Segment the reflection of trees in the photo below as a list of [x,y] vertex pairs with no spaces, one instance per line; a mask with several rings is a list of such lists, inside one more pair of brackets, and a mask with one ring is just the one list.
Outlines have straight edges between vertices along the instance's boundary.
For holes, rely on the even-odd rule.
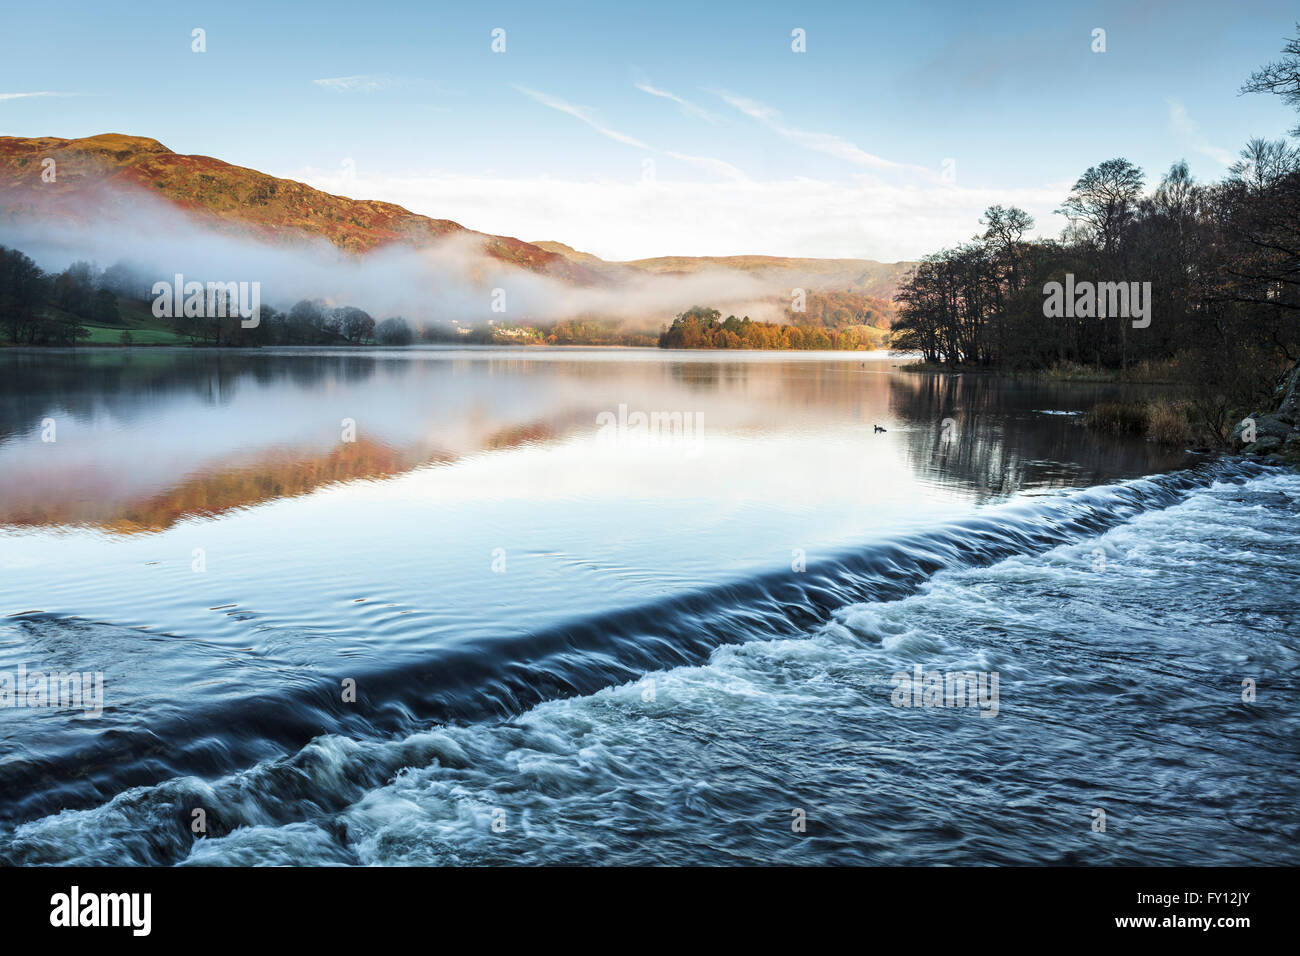
[[[105,413],[134,431],[173,401],[197,398],[214,409],[197,420],[220,419],[241,388],[266,392],[251,413],[245,398],[231,414],[273,414],[279,395],[297,391],[326,396],[336,383],[367,383],[355,396],[402,426],[371,431],[393,447],[320,452],[292,447],[289,458],[272,454],[255,427],[212,452],[218,463],[196,462],[190,478],[147,500],[145,491],[78,509],[38,481],[12,482],[0,500],[11,523],[93,523],[121,527],[158,528],[184,513],[208,513],[306,491],[332,481],[386,477],[450,455],[555,439],[594,428],[600,411],[615,411],[623,400],[643,410],[692,408],[704,414],[711,429],[860,427],[866,440],[902,449],[922,480],[949,483],[981,495],[1000,495],[1031,487],[1088,484],[1176,467],[1184,455],[1139,440],[1093,435],[1078,427],[1076,417],[1043,415],[1037,409],[1083,409],[1097,401],[1137,397],[1152,391],[1131,386],[1021,381],[985,375],[899,373],[880,362],[771,357],[712,360],[591,356],[568,358],[495,352],[489,357],[449,351],[398,358],[341,352],[254,353],[216,350],[56,351],[0,352],[0,440],[37,429],[44,414],[92,417]],[[311,410],[299,413],[307,435],[315,425]],[[890,427],[888,437],[870,432],[876,423]]]
[[190,393],[213,405],[229,402],[244,380],[268,386],[282,380],[309,386],[328,378],[359,382],[375,374],[376,362],[364,355],[303,354],[288,359],[271,354],[215,350],[145,349],[126,352],[87,349],[67,352],[11,350],[0,351],[0,440],[32,427],[53,407],[73,416],[88,417],[97,411],[107,411],[126,422],[146,414],[174,393]]
[[[984,496],[1004,495],[1024,489],[1087,485],[1166,470],[1182,464],[1186,458],[1184,450],[1165,448],[1142,440],[1097,435],[1083,430],[1077,416],[1041,414],[1043,410],[1078,410],[1098,401],[1141,391],[1132,387],[1108,385],[1051,384],[974,374],[919,374],[898,375],[891,379],[890,406],[896,418],[916,423],[905,435],[909,462],[919,473],[939,483],[950,483]],[[946,429],[944,419],[953,420]]]
[[749,363],[742,361],[717,362],[685,360],[671,363],[667,366],[668,372],[673,381],[695,390],[717,390],[723,386],[743,385],[746,381]]

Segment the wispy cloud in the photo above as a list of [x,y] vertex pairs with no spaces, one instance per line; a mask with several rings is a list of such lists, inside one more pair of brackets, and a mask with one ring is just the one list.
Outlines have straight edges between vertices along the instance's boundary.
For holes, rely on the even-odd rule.
[[332,92],[345,93],[371,93],[394,88],[403,85],[404,80],[394,76],[378,74],[363,74],[349,76],[315,79],[314,84]]
[[682,153],[652,146],[634,137],[610,128],[595,118],[590,109],[567,102],[556,97],[521,86],[515,86],[518,90],[545,106],[577,118],[602,135],[617,142],[650,152],[672,158],[738,181],[748,180],[745,174],[735,166],[719,159]]
[[515,87],[538,102],[550,108],[570,115],[580,120],[604,136],[618,142],[650,151],[651,147],[635,138],[619,132],[602,124],[593,117],[589,109],[569,103],[558,98],[521,86]]
[[4,100],[19,99],[37,97],[75,97],[89,95],[84,93],[74,92],[35,91],[33,92],[22,92],[0,93],[0,100]]
[[635,83],[636,88],[650,95],[666,99],[677,104],[685,114],[713,123],[717,123],[717,117],[695,104],[669,91],[655,87],[647,81],[640,81]]
[[725,91],[713,91],[735,109],[761,123],[782,137],[804,148],[830,155],[865,168],[881,171],[907,171],[918,172],[932,178],[937,174],[926,168],[892,161],[867,152],[851,142],[837,135],[804,130],[789,126],[784,123],[779,112],[763,104]]
[[1172,131],[1183,138],[1193,149],[1224,166],[1229,166],[1236,160],[1236,156],[1229,150],[1218,147],[1208,142],[1198,126],[1191,118],[1184,104],[1177,100],[1171,98],[1166,100],[1169,112],[1169,124]]

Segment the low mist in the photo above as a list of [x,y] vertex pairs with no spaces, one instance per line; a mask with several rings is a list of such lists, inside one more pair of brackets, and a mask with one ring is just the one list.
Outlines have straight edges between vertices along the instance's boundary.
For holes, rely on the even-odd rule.
[[78,205],[67,218],[12,219],[0,225],[0,243],[27,253],[46,271],[61,271],[77,260],[89,260],[102,269],[122,261],[147,282],[137,295],[147,299],[154,280],[172,282],[178,272],[189,282],[260,282],[262,303],[283,311],[302,299],[322,299],[328,306],[357,306],[379,319],[401,315],[415,327],[496,320],[499,324],[548,323],[571,318],[601,319],[629,328],[654,331],[690,306],[703,305],[765,321],[781,321],[789,292],[789,276],[774,277],[723,269],[666,277],[627,269],[625,275],[598,274],[585,286],[529,271],[490,256],[485,250],[486,237],[469,231],[419,247],[398,243],[363,254],[343,252],[325,240],[296,235],[292,240],[278,243],[240,234],[252,227],[214,220],[210,226],[140,189],[106,188],[78,194]]

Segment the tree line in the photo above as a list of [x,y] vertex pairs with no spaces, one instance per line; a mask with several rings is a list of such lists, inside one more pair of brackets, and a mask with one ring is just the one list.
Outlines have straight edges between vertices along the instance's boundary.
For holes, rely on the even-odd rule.
[[[1174,377],[1197,384],[1203,401],[1241,409],[1269,394],[1281,370],[1300,359],[1300,150],[1283,139],[1250,140],[1222,182],[1197,183],[1185,162],[1175,162],[1148,191],[1144,171],[1122,157],[1087,168],[1057,210],[1068,222],[1059,239],[1025,239],[1035,222],[1023,209],[994,205],[979,220],[984,230],[967,243],[926,256],[902,283],[892,347],[920,352],[927,361],[954,366],[1042,369],[1071,363],[1125,371],[1137,363],[1163,363]],[[1083,295],[1063,313],[1051,308],[1050,296],[1079,282],[1089,294],[1102,283],[1150,283],[1150,324],[1144,327],[1125,309],[1108,309]],[[1288,41],[1282,60],[1255,72],[1242,92],[1273,92],[1300,108],[1300,39]]]
[[[121,262],[101,271],[90,262],[78,261],[59,273],[46,273],[22,251],[0,246],[0,327],[11,344],[69,346],[90,336],[88,325],[102,327],[122,326],[128,342],[132,326],[124,314],[133,311],[142,317],[149,316],[153,284],[143,272]],[[397,315],[378,322],[366,311],[352,306],[331,307],[319,299],[301,299],[285,312],[262,304],[255,327],[247,328],[231,307],[213,311],[226,314],[195,316],[180,315],[157,321],[191,343],[224,346],[375,344],[393,346],[413,344],[416,335],[405,319]]]
[[872,350],[875,346],[866,325],[853,325],[843,328],[823,328],[819,326],[802,326],[755,321],[746,316],[740,319],[731,314],[724,321],[719,310],[701,306],[696,306],[676,316],[672,324],[661,332],[658,341],[659,348],[682,349],[826,350]]

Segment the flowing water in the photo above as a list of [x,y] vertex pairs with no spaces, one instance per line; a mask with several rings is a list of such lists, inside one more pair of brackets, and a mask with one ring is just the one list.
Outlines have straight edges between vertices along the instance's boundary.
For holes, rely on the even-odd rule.
[[0,860],[11,863],[177,864],[888,863],[1296,863],[1300,475],[1086,432],[1077,412],[1139,389],[902,372],[888,355],[419,348],[406,350],[0,351]]

